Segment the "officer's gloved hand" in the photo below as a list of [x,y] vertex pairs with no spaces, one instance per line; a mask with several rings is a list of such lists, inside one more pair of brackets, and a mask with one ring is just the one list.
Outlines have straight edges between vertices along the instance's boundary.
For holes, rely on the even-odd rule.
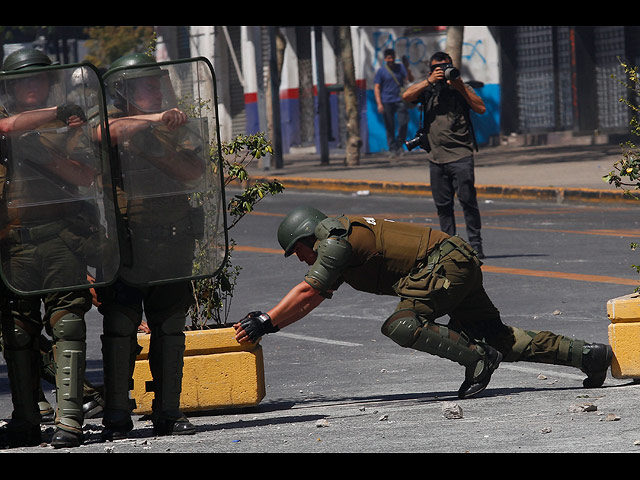
[[75,116],[79,118],[81,122],[86,122],[87,118],[83,110],[80,106],[73,104],[64,104],[57,107],[56,119],[62,121],[66,124],[69,124],[69,118]]
[[239,323],[246,333],[250,340],[250,341],[255,342],[262,336],[269,333],[275,333],[280,329],[272,324],[269,315],[260,311],[254,311],[246,315]]

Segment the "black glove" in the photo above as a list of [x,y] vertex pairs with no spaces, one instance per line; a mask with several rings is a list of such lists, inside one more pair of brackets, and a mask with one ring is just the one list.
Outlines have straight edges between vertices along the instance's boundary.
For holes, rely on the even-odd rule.
[[241,326],[247,334],[249,338],[252,342],[255,342],[262,336],[269,333],[275,333],[280,329],[272,324],[269,315],[260,311],[255,311],[248,314],[239,322]]
[[80,118],[83,122],[87,120],[85,114],[83,110],[80,106],[73,104],[65,104],[57,107],[56,119],[62,121],[66,124],[69,124],[68,119],[72,116],[76,116]]

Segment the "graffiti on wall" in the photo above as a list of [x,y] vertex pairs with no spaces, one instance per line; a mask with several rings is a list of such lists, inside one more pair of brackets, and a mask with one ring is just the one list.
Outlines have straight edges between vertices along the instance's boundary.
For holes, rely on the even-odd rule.
[[[363,73],[367,86],[367,104],[368,152],[387,151],[386,136],[383,120],[377,109],[373,92],[373,80],[376,70],[382,66],[384,49],[394,49],[398,60],[405,56],[417,82],[429,75],[428,61],[436,51],[446,51],[446,35],[444,31],[422,34],[418,36],[404,34],[404,27],[396,28],[392,27],[386,28],[375,27],[370,29],[366,34],[364,54],[364,69]],[[488,112],[481,116],[471,114],[479,143],[484,145],[490,137],[499,133],[500,94],[497,46],[486,27],[465,27],[462,55],[462,65],[460,69],[464,80],[481,82],[482,87],[475,89],[485,103]],[[410,112],[409,137],[410,139],[419,127],[419,117],[418,108]]]
[[[394,31],[384,30],[376,30],[371,33],[372,53],[370,70],[374,72],[382,65],[383,57],[383,51],[390,48],[394,50],[398,59],[406,57],[411,67],[417,69],[418,74],[426,72],[426,66],[433,53],[446,50],[446,35],[441,33],[419,36],[407,36],[403,35],[397,36]],[[469,74],[477,72],[483,77],[482,73],[487,73],[486,42],[485,38],[476,38],[472,37],[463,41],[462,55],[463,67]],[[480,78],[473,74],[473,79],[486,82],[487,78]]]

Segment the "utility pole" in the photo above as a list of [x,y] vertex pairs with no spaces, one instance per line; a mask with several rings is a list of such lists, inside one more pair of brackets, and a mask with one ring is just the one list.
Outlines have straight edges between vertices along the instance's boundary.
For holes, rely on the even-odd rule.
[[318,94],[319,128],[319,137],[321,164],[329,164],[328,129],[328,106],[328,92],[326,88],[324,77],[323,49],[322,44],[322,26],[314,26],[315,42],[315,50]]
[[276,31],[277,26],[269,26],[270,53],[269,60],[269,73],[271,96],[271,111],[273,135],[272,141],[273,143],[273,158],[275,162],[275,168],[279,169],[283,167],[282,141],[281,126],[279,86],[280,85],[277,58]]

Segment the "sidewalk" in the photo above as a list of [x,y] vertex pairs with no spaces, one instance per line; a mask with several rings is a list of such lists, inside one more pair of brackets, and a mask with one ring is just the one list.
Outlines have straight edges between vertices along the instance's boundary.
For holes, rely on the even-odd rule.
[[[475,158],[476,185],[479,197],[537,199],[557,201],[634,201],[624,198],[620,190],[602,180],[603,176],[611,171],[615,162],[622,158],[622,147],[616,143],[592,145],[575,145],[564,143],[550,145],[481,147]],[[278,179],[288,188],[300,188],[349,192],[415,195],[431,195],[426,153],[419,149],[394,158],[387,153],[362,154],[358,166],[346,166],[344,150],[331,150],[328,165],[321,165],[319,154],[292,149],[290,153],[284,155],[283,167],[265,169],[259,162],[248,169],[253,180],[268,179]]]

